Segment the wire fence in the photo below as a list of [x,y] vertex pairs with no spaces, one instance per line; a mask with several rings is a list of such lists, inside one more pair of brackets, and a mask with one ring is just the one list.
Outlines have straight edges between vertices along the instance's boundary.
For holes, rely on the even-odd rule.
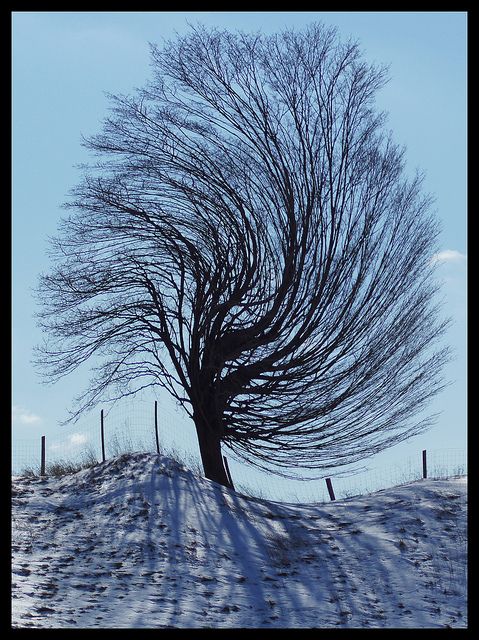
[[[157,452],[160,443],[160,453],[181,459],[185,465],[195,471],[201,471],[200,457],[194,436],[194,428],[183,411],[164,404],[157,404],[150,400],[141,400],[134,403],[118,403],[103,411],[104,450],[105,460],[129,452]],[[296,481],[261,472],[234,459],[228,459],[228,465],[237,491],[250,496],[281,502],[326,502],[331,499],[325,480]],[[45,440],[45,459],[47,475],[55,472],[55,466],[72,469],[101,462],[103,458],[100,411],[95,411],[74,426],[63,429],[60,436],[47,436]],[[422,451],[403,460],[396,464],[372,469],[358,473],[331,475],[335,498],[340,499],[369,493],[423,478],[424,474]],[[427,449],[427,478],[439,478],[467,475],[467,457],[465,449]],[[14,438],[12,442],[12,475],[40,474],[42,461],[41,439],[37,438],[22,439]]]
[[[47,464],[67,460],[77,464],[86,459],[95,459],[100,463],[102,459],[101,414],[104,413],[104,431],[105,457],[110,458],[124,452],[141,451],[156,451],[155,416],[155,402],[149,398],[143,399],[139,396],[134,403],[124,401],[109,405],[85,415],[76,424],[60,427],[56,430],[55,435],[46,434],[46,452]],[[162,450],[171,448],[173,442],[179,438],[175,436],[175,431],[184,436],[181,432],[187,420],[185,412],[174,406],[170,403],[158,403],[157,418],[159,426]],[[33,438],[12,438],[12,474],[16,475],[26,469],[34,471],[40,466],[40,436]]]

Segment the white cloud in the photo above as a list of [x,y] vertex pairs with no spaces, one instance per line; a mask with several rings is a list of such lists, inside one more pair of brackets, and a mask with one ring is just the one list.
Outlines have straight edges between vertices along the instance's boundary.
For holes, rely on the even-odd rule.
[[12,418],[14,423],[25,425],[31,425],[38,424],[42,422],[42,418],[23,407],[19,405],[12,405]]
[[433,263],[457,263],[464,262],[467,258],[467,256],[456,250],[447,249],[437,253],[433,255],[432,260]]
[[57,451],[66,453],[70,452],[75,448],[84,445],[88,442],[88,436],[84,434],[78,433],[72,433],[66,440],[56,441],[49,445],[49,449],[52,451]]
[[69,438],[71,445],[75,446],[79,446],[84,444],[88,441],[88,437],[84,434],[77,433],[73,433]]

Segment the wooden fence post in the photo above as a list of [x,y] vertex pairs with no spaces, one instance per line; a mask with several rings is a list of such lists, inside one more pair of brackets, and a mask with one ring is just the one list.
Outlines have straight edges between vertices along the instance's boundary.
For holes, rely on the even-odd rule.
[[330,478],[326,478],[326,483],[329,495],[331,501],[335,501],[335,496],[334,491],[332,485],[331,479]]
[[230,472],[229,467],[226,456],[223,456],[224,464],[227,477],[233,490],[235,490],[234,486]]
[[104,463],[106,458],[105,455],[105,451],[104,430],[104,413],[102,408],[101,413],[101,438],[102,456],[102,460]]
[[423,479],[426,479],[427,477],[427,457],[426,450],[423,450],[422,453],[422,457],[423,475]]
[[45,476],[46,470],[45,472],[46,464],[46,445],[45,447],[46,439],[44,435],[41,438],[41,465],[40,474],[41,476]]
[[156,399],[155,401],[154,415],[155,427],[156,445],[158,455],[160,452],[159,440],[158,425],[157,404],[157,403]]

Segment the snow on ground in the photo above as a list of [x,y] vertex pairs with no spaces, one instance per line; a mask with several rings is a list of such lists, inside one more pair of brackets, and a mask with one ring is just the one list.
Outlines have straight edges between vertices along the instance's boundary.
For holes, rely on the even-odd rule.
[[313,505],[284,504],[248,498],[197,476],[170,459],[151,454],[130,454],[61,478],[14,478],[12,493],[12,627],[92,628],[307,627],[394,628],[467,627],[466,598],[466,542],[467,479],[423,480],[361,497]]

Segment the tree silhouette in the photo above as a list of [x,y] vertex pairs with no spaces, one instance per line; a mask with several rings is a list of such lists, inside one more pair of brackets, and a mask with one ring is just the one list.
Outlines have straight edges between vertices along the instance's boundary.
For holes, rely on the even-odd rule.
[[248,462],[286,476],[302,469],[324,469],[358,461],[429,427],[435,416],[418,417],[441,387],[441,368],[449,355],[437,342],[447,324],[440,320],[432,271],[438,231],[429,196],[422,194],[422,176],[405,177],[404,153],[384,130],[385,116],[375,109],[374,96],[386,81],[386,70],[363,62],[357,43],[339,41],[335,30],[315,24],[302,32],[287,31],[271,36],[195,28],[160,48],[152,46],[152,80],[133,96],[111,96],[111,112],[101,132],[83,143],[99,157],[86,168],[66,207],[70,210],[52,244],[53,270],[41,277],[38,292],[42,305],[38,320],[51,339],[40,348],[37,359],[46,378],[55,381],[94,356],[101,358],[87,390],[78,397],[74,418],[108,392],[113,399],[152,385],[162,385],[184,407],[195,423],[205,476],[228,486],[221,453],[222,443]]

